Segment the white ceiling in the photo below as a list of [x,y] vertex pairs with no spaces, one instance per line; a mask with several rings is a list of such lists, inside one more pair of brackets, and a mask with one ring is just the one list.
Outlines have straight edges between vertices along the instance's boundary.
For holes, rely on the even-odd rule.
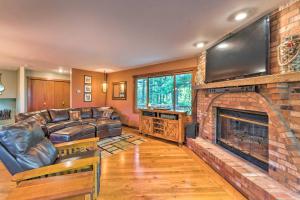
[[[90,70],[102,71],[106,69],[114,71],[167,61],[174,59],[192,56],[201,51],[192,46],[196,41],[207,41],[209,46],[231,31],[246,24],[280,5],[286,0],[0,0],[0,68],[15,69],[21,65],[25,65],[32,69],[57,70],[61,65],[66,70],[72,67]],[[252,16],[241,22],[229,20],[231,14],[246,8],[250,8],[255,10]]]

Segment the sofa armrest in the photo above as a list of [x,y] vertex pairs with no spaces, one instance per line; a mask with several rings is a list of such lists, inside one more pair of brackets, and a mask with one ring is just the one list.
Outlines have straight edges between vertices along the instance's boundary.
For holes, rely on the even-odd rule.
[[99,193],[100,179],[100,172],[99,174],[100,166],[100,157],[91,157],[89,158],[81,159],[52,165],[39,168],[26,171],[15,174],[12,178],[12,181],[16,182],[18,184],[23,181],[25,181],[36,178],[47,178],[47,176],[57,176],[68,173],[79,173],[88,169],[92,169],[94,186],[94,196],[96,199]]
[[91,157],[89,158],[81,159],[67,162],[63,163],[55,164],[26,171],[15,174],[12,178],[12,181],[19,183],[19,182],[35,178],[39,178],[44,176],[51,175],[58,173],[66,172],[74,170],[78,170],[87,168],[88,167],[93,167],[93,171],[95,168],[95,171],[100,163],[100,158],[98,157]]
[[114,111],[111,116],[111,119],[114,120],[121,120],[121,119],[118,113]]
[[58,152],[60,158],[61,157],[67,155],[73,154],[79,151],[86,151],[92,149],[96,149],[97,147],[97,143],[99,140],[99,138],[88,138],[90,139],[85,139],[68,142],[57,144],[54,145]]

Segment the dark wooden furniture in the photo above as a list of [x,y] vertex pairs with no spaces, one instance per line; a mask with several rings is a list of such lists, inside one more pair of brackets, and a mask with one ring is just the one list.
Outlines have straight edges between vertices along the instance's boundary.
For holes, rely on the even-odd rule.
[[139,129],[141,133],[168,140],[176,142],[180,145],[184,142],[185,139],[184,124],[186,120],[186,112],[182,112],[167,110],[140,109],[140,118]]
[[85,199],[85,197],[90,197],[90,199],[95,199],[93,196],[94,187],[93,182],[93,174],[90,172],[81,172],[81,173],[50,177],[46,179],[35,179],[22,182],[14,188],[8,196],[7,200],[39,200],[49,199],[53,200],[64,199],[64,200],[69,199]]
[[[46,182],[50,182],[53,180],[49,177],[56,176],[60,176],[64,174],[72,174],[81,173],[81,171],[85,171],[89,170],[92,174],[93,184],[93,199],[97,198],[99,191],[99,182],[100,156],[94,156],[75,160],[69,161],[38,168],[18,173],[13,176],[12,180],[22,187],[23,182],[38,178],[42,179]],[[60,158],[79,152],[88,151],[88,150],[97,149],[97,142],[100,140],[97,138],[93,138],[89,139],[86,139],[75,141],[57,144],[55,146],[58,152]]]
[[66,108],[70,107],[70,81],[66,80],[48,80],[40,78],[28,78],[27,85],[28,83],[28,95],[27,99],[28,111],[34,111],[47,109],[52,108]]

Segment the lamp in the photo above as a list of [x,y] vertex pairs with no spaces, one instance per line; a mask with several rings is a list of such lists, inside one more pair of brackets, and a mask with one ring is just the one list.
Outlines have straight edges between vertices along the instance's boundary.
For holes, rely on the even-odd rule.
[[5,89],[5,87],[2,83],[1,80],[1,76],[2,74],[0,72],[0,96]]
[[107,74],[104,70],[104,82],[102,84],[102,89],[103,93],[106,93],[107,91],[108,86],[107,81]]

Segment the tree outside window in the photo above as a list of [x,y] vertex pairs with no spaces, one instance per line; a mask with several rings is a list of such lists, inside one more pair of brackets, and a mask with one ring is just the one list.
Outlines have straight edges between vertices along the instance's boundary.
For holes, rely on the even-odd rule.
[[136,109],[142,109],[146,108],[150,105],[151,107],[172,109],[178,111],[185,111],[191,114],[192,94],[192,73],[186,73],[182,74],[170,75],[156,77],[138,78],[136,80]]

